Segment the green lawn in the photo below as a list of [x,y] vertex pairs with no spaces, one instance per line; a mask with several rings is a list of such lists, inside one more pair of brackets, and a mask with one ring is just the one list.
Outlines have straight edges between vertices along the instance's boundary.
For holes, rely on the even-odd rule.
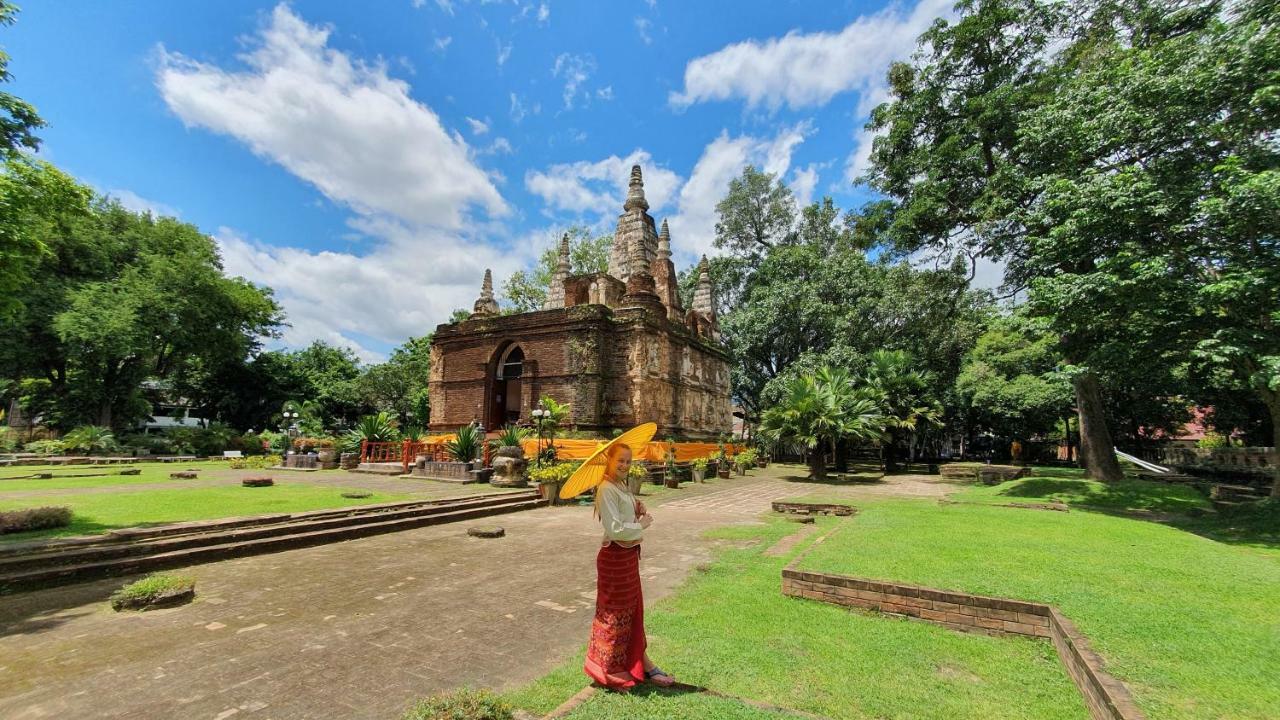
[[[1083,704],[1048,643],[1020,638],[997,638],[963,634],[922,623],[884,618],[820,603],[784,597],[780,590],[780,571],[789,558],[768,558],[761,553],[776,541],[800,528],[777,518],[762,526],[738,526],[715,533],[724,539],[755,542],[751,548],[725,550],[705,571],[695,573],[676,595],[661,602],[645,616],[653,658],[683,681],[737,697],[835,718],[906,718],[1043,719],[1088,717]],[[785,718],[732,701],[699,695],[644,692],[628,697],[600,696],[570,716],[576,718]],[[515,704],[540,714],[555,707],[587,684],[579,656],[530,686],[509,694]],[[821,517],[820,527],[830,528],[835,520]]]
[[[227,462],[200,462],[196,463],[142,463],[131,465],[58,465],[22,466],[0,468],[0,495],[7,491],[19,491],[90,488],[151,483],[170,481],[169,473],[190,469],[199,469],[203,475],[211,470],[227,470]],[[37,473],[46,473],[55,476],[47,479],[28,478],[24,479],[13,479]],[[136,469],[140,471],[140,475],[119,475],[123,469]],[[86,475],[96,475],[99,477],[82,477]]]
[[248,515],[307,511],[411,499],[405,494],[375,493],[368,498],[352,499],[340,497],[342,492],[351,488],[323,487],[279,480],[274,487],[248,488],[232,485],[202,488],[141,490],[136,491],[71,495],[52,495],[25,497],[19,500],[0,500],[0,511],[47,505],[71,506],[74,514],[71,526],[52,530],[1,535],[0,541],[14,541],[57,536],[91,534],[124,527]]
[[[859,503],[861,511],[802,561],[802,568],[1052,603],[1073,619],[1108,663],[1109,670],[1129,686],[1139,704],[1153,719],[1212,718],[1275,718],[1280,702],[1280,551],[1276,545],[1248,547],[1223,543],[1167,525],[1079,509],[1063,512],[901,500]],[[1112,491],[1092,483],[1046,485],[1037,477],[995,486],[967,489],[955,497],[980,501],[1049,498],[1109,507],[1199,507],[1202,503],[1166,486],[1149,487],[1152,497],[1144,497],[1140,486],[1121,486]]]

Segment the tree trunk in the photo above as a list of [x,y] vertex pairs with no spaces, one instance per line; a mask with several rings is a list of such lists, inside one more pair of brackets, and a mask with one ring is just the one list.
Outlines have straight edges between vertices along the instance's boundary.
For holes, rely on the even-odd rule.
[[1100,388],[1096,376],[1089,372],[1077,374],[1073,380],[1079,421],[1081,463],[1086,471],[1086,476],[1104,482],[1120,482],[1123,476],[1114,452],[1113,440],[1106,424],[1104,407]]
[[809,449],[809,462],[811,479],[818,481],[824,481],[826,477],[825,466],[825,460],[823,450],[821,444],[813,448]]
[[848,440],[842,439],[835,444],[834,451],[834,460],[836,471],[843,473],[848,471]]

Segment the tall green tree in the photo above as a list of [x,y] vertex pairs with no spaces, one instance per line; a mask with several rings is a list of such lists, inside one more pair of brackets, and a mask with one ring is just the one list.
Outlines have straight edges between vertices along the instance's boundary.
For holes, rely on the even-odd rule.
[[795,200],[790,189],[774,174],[761,171],[751,165],[746,165],[741,175],[732,179],[726,195],[715,207],[720,218],[715,227],[715,246],[726,250],[732,255],[757,261],[774,248],[791,241],[794,237],[796,214]]
[[883,465],[886,473],[897,469],[897,444],[906,437],[913,440],[917,432],[931,426],[941,426],[941,406],[932,396],[931,375],[916,368],[912,356],[903,350],[876,349],[868,355],[866,366],[858,381],[864,397],[875,404],[883,420],[884,432],[881,444]]
[[[22,149],[37,150],[39,146],[39,140],[33,132],[46,125],[33,106],[8,92],[0,91],[0,156],[12,158]],[[18,9],[16,5],[6,0],[0,0],[0,26],[9,26],[15,23]],[[11,83],[12,75],[8,68],[10,56],[0,47],[0,83]]]
[[425,426],[428,421],[429,404],[428,389],[430,362],[431,336],[411,338],[394,350],[386,362],[368,366],[364,368],[357,382],[358,390],[364,402],[376,411],[392,412],[399,420],[401,427]]

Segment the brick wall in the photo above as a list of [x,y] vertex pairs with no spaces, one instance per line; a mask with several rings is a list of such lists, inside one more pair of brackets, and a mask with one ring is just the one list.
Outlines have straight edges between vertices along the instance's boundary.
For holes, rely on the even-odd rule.
[[1145,718],[1122,683],[1105,672],[1102,659],[1090,649],[1086,638],[1077,631],[1073,624],[1052,606],[1005,598],[988,597],[904,584],[878,581],[846,576],[802,571],[789,567],[782,571],[783,595],[872,610],[926,621],[963,631],[990,634],[1011,634],[1051,639],[1067,671],[1081,693],[1094,720],[1141,720]]

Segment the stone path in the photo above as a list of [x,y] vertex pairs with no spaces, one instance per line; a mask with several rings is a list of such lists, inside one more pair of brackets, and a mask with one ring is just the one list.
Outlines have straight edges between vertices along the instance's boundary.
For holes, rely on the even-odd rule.
[[[464,522],[273,554],[200,565],[184,570],[196,579],[198,598],[189,606],[143,613],[114,613],[104,600],[123,580],[109,580],[0,598],[0,716],[9,720],[62,717],[91,718],[364,718],[395,719],[416,697],[463,685],[509,688],[538,678],[582,647],[590,627],[594,601],[594,557],[601,531],[588,506],[545,508],[483,521],[506,527],[506,538],[482,539],[467,536]],[[752,522],[777,497],[829,491],[829,487],[781,480],[785,470],[772,467],[753,476],[684,487],[647,500],[657,520],[647,535],[641,569],[648,603],[671,593],[694,567],[708,561],[718,543],[701,538],[705,530],[730,523]]]

